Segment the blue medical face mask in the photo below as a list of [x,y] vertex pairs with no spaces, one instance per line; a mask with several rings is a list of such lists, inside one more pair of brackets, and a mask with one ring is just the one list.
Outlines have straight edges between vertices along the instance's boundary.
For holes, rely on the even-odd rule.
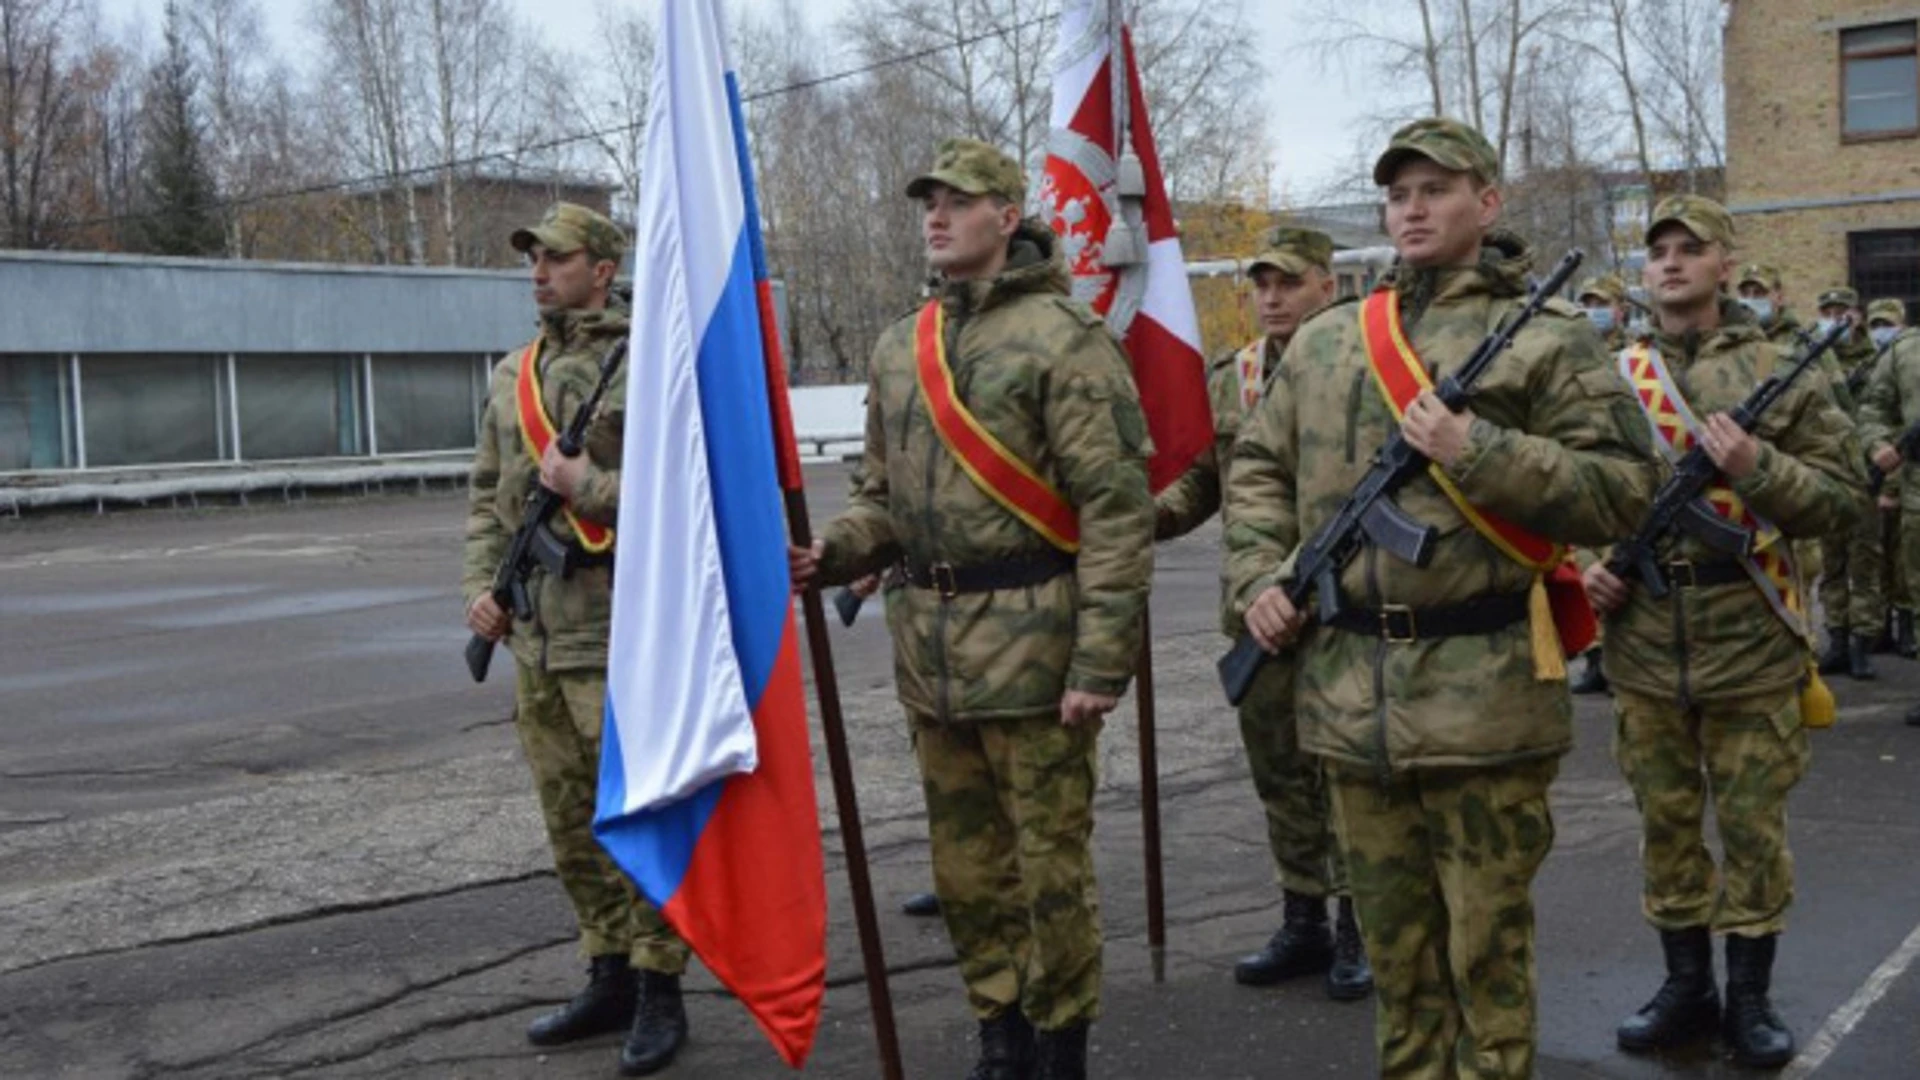
[[1585,314],[1592,323],[1597,331],[1603,335],[1611,332],[1616,326],[1615,312],[1609,307],[1594,307],[1585,309]]
[[1816,336],[1823,337],[1831,332],[1840,324],[1840,320],[1832,317],[1822,316],[1817,320],[1814,331]]
[[1751,312],[1762,326],[1771,326],[1775,316],[1772,302],[1769,298],[1761,297],[1750,298],[1742,297],[1738,301]]
[[1892,326],[1875,326],[1870,329],[1869,334],[1876,348],[1884,347],[1899,334],[1900,329]]

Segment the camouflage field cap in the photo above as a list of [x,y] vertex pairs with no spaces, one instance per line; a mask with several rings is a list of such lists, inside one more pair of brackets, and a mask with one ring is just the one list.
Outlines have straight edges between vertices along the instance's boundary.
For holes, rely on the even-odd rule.
[[1302,276],[1309,268],[1330,269],[1334,246],[1330,237],[1323,232],[1299,227],[1278,226],[1268,230],[1264,236],[1262,250],[1248,265],[1248,272],[1252,273],[1264,267],[1271,267],[1289,276]]
[[1736,288],[1750,284],[1755,284],[1770,292],[1780,291],[1782,278],[1778,269],[1768,264],[1758,263],[1747,263],[1740,268],[1738,279],[1735,283]]
[[1645,236],[1646,242],[1650,244],[1661,227],[1670,223],[1678,223],[1701,241],[1716,242],[1729,249],[1734,246],[1735,230],[1731,216],[1723,206],[1711,199],[1697,195],[1683,194],[1666,197],[1656,206]]
[[1825,290],[1819,294],[1816,307],[1821,308],[1836,305],[1843,305],[1849,308],[1857,307],[1859,303],[1858,294],[1855,290],[1849,287],[1840,286]]
[[1620,304],[1625,302],[1627,291],[1625,284],[1616,274],[1606,274],[1587,278],[1580,285],[1575,298],[1583,302],[1590,297],[1597,297],[1611,304]]
[[956,137],[942,140],[937,149],[931,170],[912,179],[904,191],[909,198],[921,198],[932,185],[941,184],[972,195],[997,195],[1019,205],[1025,201],[1026,179],[1018,163],[995,147],[977,140]]
[[1394,133],[1387,148],[1377,160],[1373,170],[1373,180],[1379,186],[1388,186],[1402,164],[1410,157],[1424,157],[1450,171],[1471,173],[1487,183],[1495,183],[1501,178],[1498,154],[1481,132],[1469,125],[1447,118],[1427,118],[1408,124]]
[[608,218],[584,206],[568,202],[557,202],[548,209],[538,224],[516,230],[510,237],[512,248],[526,254],[536,242],[555,254],[568,255],[585,247],[597,260],[620,261],[627,249],[627,239],[620,227]]
[[1897,326],[1905,324],[1905,308],[1900,300],[1893,298],[1880,298],[1871,302],[1866,309],[1869,324],[1876,323],[1884,323]]

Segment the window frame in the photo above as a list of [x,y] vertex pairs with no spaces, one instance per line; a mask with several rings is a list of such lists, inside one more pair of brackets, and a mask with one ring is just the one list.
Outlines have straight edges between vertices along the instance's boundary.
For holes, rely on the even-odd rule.
[[[1920,19],[1894,19],[1889,21],[1846,27],[1835,33],[1838,59],[1836,75],[1836,100],[1839,113],[1839,129],[1842,145],[1920,137],[1920,121],[1907,128],[1865,132],[1852,132],[1848,130],[1847,72],[1850,61],[1914,56],[1916,72],[1914,91],[1916,114],[1920,116]],[[1914,41],[1899,47],[1883,47],[1850,52],[1847,46],[1847,36],[1852,33],[1882,29],[1904,25],[1914,31]]]

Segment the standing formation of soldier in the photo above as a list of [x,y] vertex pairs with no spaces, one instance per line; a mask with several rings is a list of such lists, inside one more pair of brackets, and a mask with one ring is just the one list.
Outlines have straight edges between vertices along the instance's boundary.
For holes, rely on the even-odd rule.
[[[1896,475],[1920,438],[1920,342],[1897,303],[1820,293],[1820,330],[1855,319],[1841,354],[1792,388],[1748,431],[1728,414],[1805,346],[1773,267],[1737,263],[1733,218],[1711,199],[1664,199],[1646,233],[1646,325],[1629,328],[1629,289],[1611,274],[1586,279],[1573,302],[1547,298],[1456,412],[1432,391],[1527,302],[1531,248],[1502,228],[1499,156],[1478,130],[1451,120],[1421,120],[1398,130],[1373,168],[1397,262],[1365,299],[1335,303],[1331,238],[1308,229],[1274,229],[1249,267],[1262,334],[1208,365],[1215,446],[1156,500],[1147,489],[1148,433],[1123,348],[1101,320],[1071,298],[1057,238],[1021,210],[1027,188],[1019,164],[989,145],[950,138],[909,186],[938,286],[927,304],[880,335],[870,365],[865,449],[849,508],[788,558],[796,590],[889,572],[896,682],[926,794],[935,889],[980,1038],[973,1080],[1072,1080],[1087,1075],[1088,1030],[1099,1015],[1102,941],[1091,847],[1097,735],[1133,678],[1156,540],[1182,536],[1220,510],[1224,527],[1222,628],[1272,652],[1238,717],[1282,895],[1280,930],[1234,972],[1253,986],[1312,972],[1341,1001],[1375,995],[1381,1076],[1528,1078],[1537,1052],[1532,882],[1554,841],[1548,790],[1573,739],[1566,660],[1589,602],[1608,637],[1581,680],[1614,691],[1614,755],[1642,817],[1643,910],[1661,942],[1666,975],[1654,997],[1617,1028],[1623,1050],[1661,1050],[1717,1032],[1740,1064],[1779,1066],[1795,1048],[1770,999],[1775,949],[1793,893],[1785,801],[1810,762],[1806,727],[1822,722],[1820,669],[1872,677],[1865,655],[1888,626],[1865,465]],[[469,626],[512,647],[519,672],[517,721],[593,973],[585,992],[528,1032],[541,1045],[628,1025],[623,1072],[663,1068],[686,1035],[677,982],[687,952],[595,848],[589,832],[605,661],[607,570],[619,460],[619,408],[594,419],[584,455],[565,459],[524,436],[580,406],[598,349],[625,329],[606,292],[625,241],[606,219],[564,204],[513,242],[533,260],[543,338],[496,371],[474,475],[468,554]],[[1339,614],[1321,620],[1288,599],[1299,545],[1331,517],[1396,432],[1431,464],[1394,494],[1400,510],[1435,532],[1431,560],[1415,563],[1366,540],[1335,577]],[[1607,547],[1636,535],[1671,465],[1698,446],[1716,469],[1705,502],[1752,550],[1733,556],[1679,531],[1658,540],[1664,595],[1609,568]],[[570,500],[554,539],[582,550],[577,574],[535,579],[533,618],[510,621],[486,586],[535,478]],[[1802,543],[1826,539],[1828,653],[1817,658]],[[1920,516],[1903,515],[1894,563],[1920,574]],[[1898,608],[1891,642],[1912,655],[1912,611]],[[1702,836],[1709,799],[1722,843],[1717,866]],[[1725,938],[1725,991],[1715,976],[1713,935]],[[1882,508],[1900,509],[1912,484],[1887,488]]]

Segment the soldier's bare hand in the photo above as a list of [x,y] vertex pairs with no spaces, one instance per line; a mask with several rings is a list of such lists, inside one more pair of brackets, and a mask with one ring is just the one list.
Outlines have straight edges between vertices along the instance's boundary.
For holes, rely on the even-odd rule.
[[1746,432],[1725,413],[1716,413],[1707,420],[1702,439],[1703,448],[1719,470],[1730,480],[1739,481],[1753,474],[1758,465],[1759,445],[1750,433]]
[[511,621],[490,593],[483,593],[467,608],[466,621],[470,630],[488,641],[497,642],[506,636],[510,629]]
[[1282,588],[1272,585],[1258,596],[1247,612],[1245,622],[1250,633],[1266,652],[1274,654],[1293,642],[1307,621],[1306,616],[1295,609]]
[[788,544],[790,574],[792,591],[796,594],[804,591],[811,586],[818,572],[819,563],[824,554],[824,539],[816,539],[808,549]]
[[847,588],[856,596],[863,600],[869,598],[879,590],[882,578],[878,572],[861,577],[850,583]]
[[1117,707],[1118,697],[1077,690],[1068,690],[1061,700],[1061,721],[1064,726],[1075,727],[1090,721],[1097,721]]
[[1893,445],[1883,443],[1874,449],[1872,456],[1873,463],[1880,468],[1883,473],[1890,473],[1900,466],[1901,462],[1899,451]]
[[540,483],[564,498],[572,498],[584,479],[588,463],[584,454],[569,458],[560,452],[557,439],[548,448],[542,457],[540,465]]
[[1901,504],[1898,496],[1882,493],[1875,498],[1878,509],[1885,511],[1897,510]]
[[1474,416],[1470,409],[1456,413],[1447,408],[1430,390],[1418,395],[1405,412],[1402,426],[1403,434],[1410,444],[1431,460],[1450,468],[1465,450]]
[[1604,562],[1596,562],[1583,571],[1583,584],[1592,605],[1599,614],[1606,615],[1622,606],[1627,600],[1629,593],[1629,584],[1609,571]]

